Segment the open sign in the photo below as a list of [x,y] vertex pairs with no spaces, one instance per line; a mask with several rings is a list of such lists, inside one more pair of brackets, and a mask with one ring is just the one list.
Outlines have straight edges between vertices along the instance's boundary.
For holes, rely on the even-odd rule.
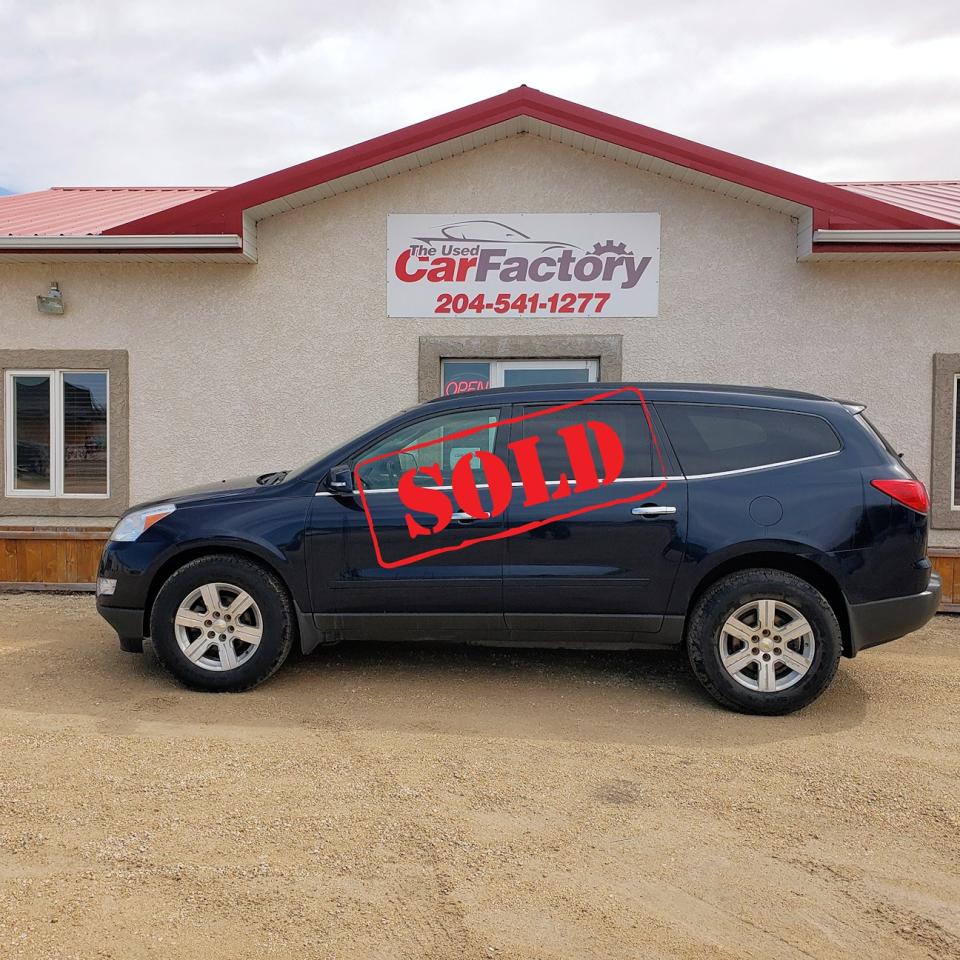
[[[581,514],[651,497],[666,487],[666,468],[642,392],[636,387],[623,387],[581,400],[486,424],[359,461],[354,469],[356,484],[373,541],[378,564],[388,569],[482,542],[516,535]],[[361,475],[367,465],[392,457],[408,463],[416,452],[442,442],[455,451],[448,483],[438,464],[408,466],[400,476],[396,490],[404,509],[410,552],[406,557],[384,558]],[[590,409],[588,405],[615,398],[629,401],[641,408],[645,437],[621,436],[605,419],[605,403]],[[652,456],[653,469],[646,472],[639,491],[634,487],[627,496],[617,496],[631,446],[641,441]],[[487,520],[504,515],[509,510],[510,522],[503,529],[481,536],[465,527],[463,535],[450,542],[449,531],[452,520]],[[547,445],[564,452],[564,467],[557,478],[547,479],[540,452]],[[506,457],[496,454],[486,439],[492,429],[513,427],[514,438],[506,445]],[[575,410],[579,413],[566,424],[547,434],[551,415]],[[447,532],[442,546],[434,546],[443,530]]]

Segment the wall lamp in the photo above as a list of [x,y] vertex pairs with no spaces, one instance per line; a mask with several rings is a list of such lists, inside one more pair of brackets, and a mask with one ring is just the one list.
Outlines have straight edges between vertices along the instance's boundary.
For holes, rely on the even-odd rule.
[[39,313],[50,315],[63,315],[65,307],[62,294],[58,282],[51,282],[50,288],[47,295],[37,295],[37,308]]

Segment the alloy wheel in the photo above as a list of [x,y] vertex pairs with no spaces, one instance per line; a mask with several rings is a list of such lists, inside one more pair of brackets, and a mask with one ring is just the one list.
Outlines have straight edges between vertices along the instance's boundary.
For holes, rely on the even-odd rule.
[[814,660],[816,642],[811,625],[798,609],[783,601],[765,598],[752,601],[738,608],[726,620],[719,634],[719,654],[725,670],[735,681],[750,690],[766,693],[780,692],[794,686],[809,672]]
[[190,592],[180,604],[174,617],[175,636],[182,653],[196,666],[212,671],[229,671],[241,666],[254,655],[261,641],[263,625],[260,609],[250,594],[239,587],[226,583],[208,583]]

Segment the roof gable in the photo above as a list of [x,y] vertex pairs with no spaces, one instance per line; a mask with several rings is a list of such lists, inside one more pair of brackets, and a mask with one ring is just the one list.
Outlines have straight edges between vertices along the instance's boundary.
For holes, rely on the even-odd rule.
[[482,101],[335,152],[108,229],[106,234],[186,234],[243,233],[244,212],[321,186],[449,143],[452,154],[477,145],[470,140],[485,130],[513,122],[517,131],[537,122],[574,133],[588,140],[621,148],[694,172],[814,210],[814,228],[876,229],[928,229],[954,226],[951,222],[831,184],[822,183],[654,129],[526,87],[520,87]]
[[65,188],[0,198],[0,262],[37,259],[96,259],[106,254],[124,259],[250,262],[257,259],[257,222],[263,218],[432,163],[518,133],[529,133],[636,167],[778,210],[797,219],[797,259],[960,259],[960,183],[918,184],[824,183],[709,147],[523,86],[479,102],[274,173],[227,188]]

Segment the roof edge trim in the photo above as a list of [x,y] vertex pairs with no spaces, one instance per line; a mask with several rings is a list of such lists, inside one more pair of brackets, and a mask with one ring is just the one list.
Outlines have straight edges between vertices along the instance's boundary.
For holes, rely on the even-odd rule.
[[46,236],[40,235],[0,236],[0,249],[183,249],[242,249],[242,238],[236,234],[115,235],[101,234]]

